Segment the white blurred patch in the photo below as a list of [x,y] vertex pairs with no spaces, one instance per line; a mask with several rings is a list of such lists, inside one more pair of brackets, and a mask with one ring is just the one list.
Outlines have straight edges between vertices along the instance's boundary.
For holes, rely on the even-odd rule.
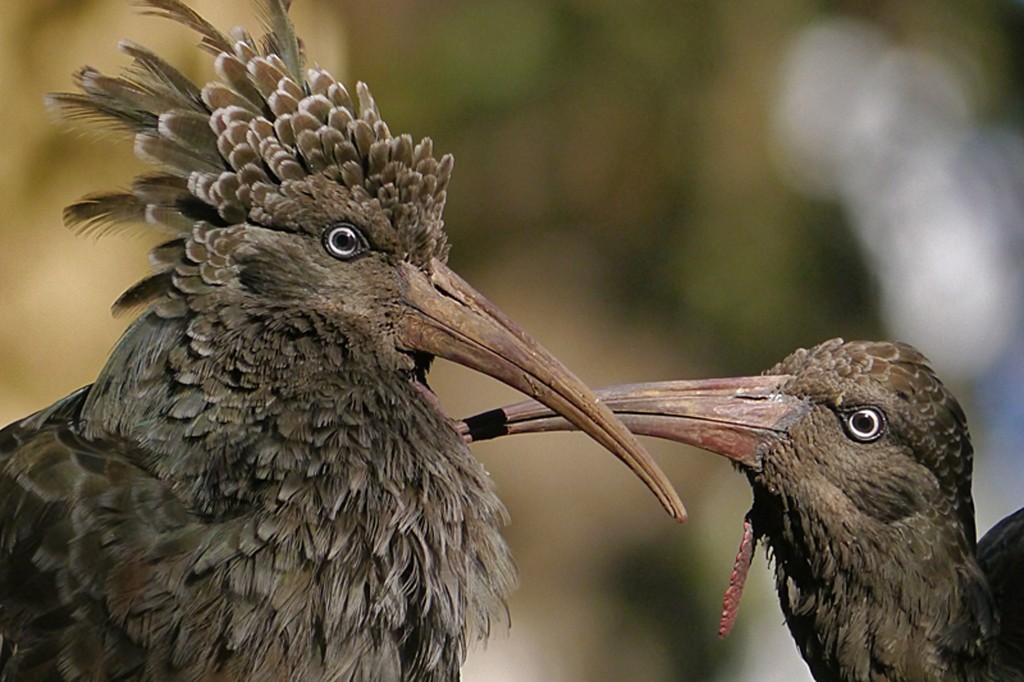
[[555,662],[548,660],[549,648],[538,643],[525,618],[518,618],[512,633],[504,633],[489,639],[485,648],[479,646],[470,650],[467,660],[462,669],[462,679],[466,682],[557,682],[568,678]]
[[1024,142],[1017,132],[983,126],[976,121],[969,80],[938,55],[895,45],[876,27],[858,20],[830,18],[811,25],[796,39],[783,67],[782,84],[775,110],[775,129],[780,159],[788,180],[807,195],[837,200],[844,207],[879,283],[884,320],[893,335],[922,347],[946,376],[958,379],[975,377],[995,360],[1018,327],[1022,284],[1015,245],[1024,216],[1019,196],[1024,185]]

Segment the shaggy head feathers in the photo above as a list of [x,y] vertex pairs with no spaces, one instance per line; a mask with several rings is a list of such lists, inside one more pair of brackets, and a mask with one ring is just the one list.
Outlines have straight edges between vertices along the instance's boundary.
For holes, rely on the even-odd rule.
[[289,188],[307,181],[321,184],[327,180],[345,189],[354,202],[380,207],[395,232],[388,241],[396,245],[396,256],[424,268],[435,258],[445,261],[447,250],[442,214],[454,159],[449,155],[436,159],[429,138],[415,144],[409,135],[392,136],[365,84],[358,83],[354,100],[342,84],[319,66],[305,71],[302,47],[287,16],[287,0],[261,0],[267,35],[257,40],[240,28],[226,36],[178,0],[135,0],[147,13],[169,18],[196,30],[202,38],[201,47],[214,55],[216,79],[200,87],[148,49],[124,40],[118,48],[134,60],[119,77],[109,77],[87,66],[75,74],[80,93],[54,94],[49,102],[68,118],[96,120],[135,134],[135,154],[157,168],[157,172],[137,177],[129,191],[89,195],[66,209],[65,220],[87,232],[129,223],[147,223],[175,235],[175,239],[154,252],[155,275],[127,292],[114,309],[148,303],[164,292],[176,260],[166,256],[183,251],[197,229],[205,242],[213,231],[247,224],[291,232],[294,228],[275,220],[273,207],[289,197]]

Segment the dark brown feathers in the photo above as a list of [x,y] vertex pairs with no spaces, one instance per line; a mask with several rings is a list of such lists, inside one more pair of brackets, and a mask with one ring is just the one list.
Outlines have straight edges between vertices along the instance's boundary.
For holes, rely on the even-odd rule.
[[232,40],[178,0],[136,0],[144,12],[173,20],[199,32],[204,49],[213,54],[216,79],[200,87],[146,48],[124,40],[119,48],[134,61],[116,78],[85,67],[75,77],[81,93],[53,94],[48,101],[68,118],[94,121],[135,134],[135,154],[157,168],[157,173],[140,178],[129,192],[95,194],[70,207],[65,215],[68,223],[92,232],[123,223],[147,223],[185,236],[200,221],[224,227],[251,221],[266,224],[265,213],[286,184],[319,173],[364,196],[377,199],[391,219],[407,260],[420,264],[447,254],[441,214],[452,167],[452,157],[434,158],[429,138],[415,144],[408,135],[392,136],[366,86],[358,83],[355,102],[344,86],[319,67],[304,73],[302,48],[281,0],[265,0],[259,5],[268,33],[258,40],[239,30]]
[[[761,471],[747,471],[755,495],[751,517],[756,535],[765,541],[775,561],[778,593],[787,624],[817,680],[1023,680],[1024,672],[1016,653],[1021,643],[1021,620],[1007,586],[1024,580],[1024,527],[1016,514],[977,544],[971,491],[972,447],[964,413],[955,397],[936,376],[924,355],[906,344],[883,342],[846,342],[836,339],[791,355],[768,373],[790,376],[778,390],[808,400],[814,408],[765,453]],[[853,431],[851,416],[866,408],[878,416],[876,435],[866,439]]]
[[[422,379],[429,356],[395,331],[412,316],[404,287],[412,276],[428,282],[448,254],[442,216],[453,159],[434,156],[431,141],[391,134],[365,84],[350,92],[319,66],[308,70],[284,0],[261,0],[266,36],[221,32],[179,0],[136,0],[141,10],[196,30],[213,63],[214,79],[199,85],[145,47],[126,41],[119,48],[132,62],[116,77],[85,67],[74,76],[78,92],[51,95],[48,101],[68,119],[99,124],[133,136],[135,154],[153,167],[123,190],[92,193],[66,209],[65,222],[82,232],[98,234],[132,225],[152,226],[167,239],[149,253],[153,274],[132,286],[114,304],[115,314],[141,312],[116,345],[95,383],[49,408],[0,430],[0,677],[2,681],[320,680],[344,682],[455,681],[468,647],[508,618],[504,601],[515,583],[515,570],[500,531],[507,517],[489,479],[425,391]],[[348,228],[359,254],[332,253],[326,235]]]

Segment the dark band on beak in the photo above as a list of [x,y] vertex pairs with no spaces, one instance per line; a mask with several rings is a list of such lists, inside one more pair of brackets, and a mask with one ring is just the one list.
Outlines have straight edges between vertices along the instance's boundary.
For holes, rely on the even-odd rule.
[[499,408],[466,418],[460,425],[460,432],[468,442],[487,440],[509,435],[508,415],[503,409]]

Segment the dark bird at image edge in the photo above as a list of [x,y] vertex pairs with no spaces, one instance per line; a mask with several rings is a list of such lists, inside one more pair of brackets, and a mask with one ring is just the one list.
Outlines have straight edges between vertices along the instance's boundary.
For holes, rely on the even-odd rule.
[[[1024,681],[1024,508],[1005,518],[977,542],[971,486],[973,450],[963,410],[920,352],[903,343],[833,340],[797,351],[761,376],[623,385],[595,391],[634,432],[689,444],[729,457],[746,476],[753,490],[753,505],[745,518],[743,538],[727,591],[720,634],[731,627],[756,542],[765,546],[774,564],[778,596],[789,630],[816,680],[850,682],[979,681]],[[569,425],[535,403],[523,403],[470,417],[460,426],[467,441],[524,433],[567,429]]]
[[563,366],[446,266],[448,250],[442,217],[453,157],[434,157],[431,141],[391,134],[364,84],[354,97],[322,68],[307,68],[283,0],[260,2],[267,36],[255,38],[239,29],[226,36],[178,0],[136,0],[144,11],[194,28],[214,63],[215,79],[201,87],[148,49],[125,40],[118,47],[131,61],[119,77],[84,67],[74,76],[79,92],[52,95],[48,102],[64,115],[133,135],[136,154],[155,168],[123,191],[90,195],[65,210],[66,222],[86,233],[133,223],[144,223],[168,236],[151,254],[154,273],[128,290],[114,305],[115,312],[142,310],[117,344],[95,383],[0,431],[0,680],[311,680],[337,681],[456,680],[467,649],[508,617],[505,603],[517,577],[501,532],[507,516],[486,473],[457,434],[424,380],[433,356],[444,357],[500,379],[562,414],[629,465],[677,520],[686,516],[677,494],[629,431]]

